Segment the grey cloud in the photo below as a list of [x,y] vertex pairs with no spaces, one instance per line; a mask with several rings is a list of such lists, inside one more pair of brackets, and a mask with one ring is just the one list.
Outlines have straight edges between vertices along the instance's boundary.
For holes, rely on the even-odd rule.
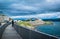
[[[31,10],[34,15],[35,13],[33,13],[33,12],[36,12],[37,14],[40,14],[40,13],[46,13],[46,12],[60,12],[60,0],[48,0],[48,1],[47,0],[0,0],[0,4],[2,4],[2,5],[0,5],[0,9],[3,9],[3,12],[4,10],[7,10],[6,12],[15,13],[15,12],[11,12],[14,11],[14,9],[16,10],[16,12],[18,12],[22,10],[22,14],[24,14],[25,11],[27,13],[28,12],[28,14],[31,14],[31,13],[29,13]],[[11,6],[12,4],[17,4],[16,6]],[[28,6],[29,7],[24,9],[24,7]],[[13,9],[12,11],[11,10],[9,11],[7,9]],[[24,5],[24,7],[21,6]],[[35,10],[35,7],[37,10]],[[1,7],[3,7],[1,8]],[[31,8],[29,9],[29,8]],[[20,10],[18,11],[18,10]],[[31,7],[30,7],[31,6]],[[15,7],[15,8],[14,8]],[[22,8],[21,7],[22,7]],[[32,8],[33,7],[33,8]],[[33,9],[33,10],[32,9]],[[21,13],[21,12],[20,13]]]

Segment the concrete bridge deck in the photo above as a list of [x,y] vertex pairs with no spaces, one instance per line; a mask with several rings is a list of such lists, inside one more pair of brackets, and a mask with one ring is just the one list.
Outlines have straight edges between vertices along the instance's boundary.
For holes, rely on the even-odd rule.
[[6,28],[2,36],[2,39],[23,39],[21,37],[12,26],[11,24],[7,27]]

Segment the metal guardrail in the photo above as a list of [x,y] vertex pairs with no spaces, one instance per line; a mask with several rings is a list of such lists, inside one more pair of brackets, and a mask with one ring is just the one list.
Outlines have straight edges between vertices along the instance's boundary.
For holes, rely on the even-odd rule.
[[12,23],[9,22],[1,26],[0,27],[0,39],[1,39],[3,33],[6,27],[10,24]]
[[26,28],[15,24],[14,27],[19,34],[23,39],[59,39],[56,37],[52,36],[41,33],[36,31],[32,30]]

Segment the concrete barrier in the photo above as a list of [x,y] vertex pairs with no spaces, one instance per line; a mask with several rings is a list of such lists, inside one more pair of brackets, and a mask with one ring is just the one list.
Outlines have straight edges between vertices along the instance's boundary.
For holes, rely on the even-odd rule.
[[20,36],[24,39],[58,39],[58,37],[56,37],[44,34],[36,31],[25,28],[26,27],[19,26],[15,24],[14,27]]
[[2,26],[0,26],[0,39],[1,39],[3,33],[6,27],[10,24],[12,23],[9,23],[11,22],[7,23]]

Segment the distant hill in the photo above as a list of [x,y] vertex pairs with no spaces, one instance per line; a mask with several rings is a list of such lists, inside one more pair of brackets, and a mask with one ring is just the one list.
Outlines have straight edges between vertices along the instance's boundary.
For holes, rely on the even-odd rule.
[[57,19],[41,19],[44,21],[60,21],[60,18],[55,18]]

